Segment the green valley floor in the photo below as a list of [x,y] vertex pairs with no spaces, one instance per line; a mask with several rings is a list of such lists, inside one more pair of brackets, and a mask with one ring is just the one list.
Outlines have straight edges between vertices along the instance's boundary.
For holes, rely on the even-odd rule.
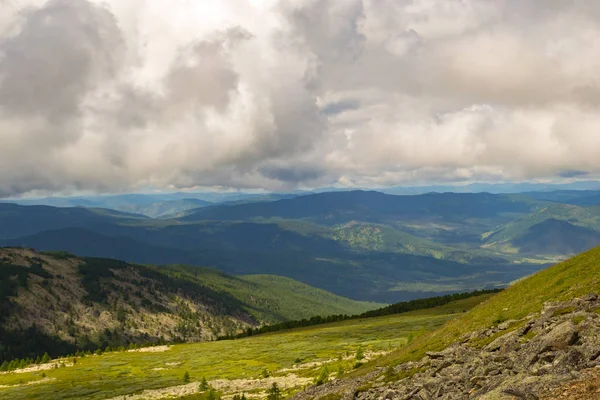
[[[491,294],[463,300],[432,309],[384,317],[348,321],[263,335],[237,340],[175,345],[96,355],[75,359],[70,358],[39,366],[33,371],[24,370],[0,374],[0,398],[19,400],[90,399],[99,400],[116,398],[139,399],[176,398],[197,392],[200,380],[205,377],[211,386],[226,396],[244,392],[250,396],[263,397],[266,389],[275,382],[288,394],[313,383],[319,376],[333,379],[337,376],[351,372],[356,365],[384,355],[403,346],[425,333],[433,330],[489,298]],[[188,372],[189,382],[183,378]]]

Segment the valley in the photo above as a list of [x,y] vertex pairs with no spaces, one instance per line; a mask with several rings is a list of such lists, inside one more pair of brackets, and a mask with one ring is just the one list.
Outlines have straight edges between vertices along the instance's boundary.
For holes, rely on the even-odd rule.
[[[63,250],[81,256],[112,258],[134,263],[158,265],[183,264],[214,268],[233,275],[267,274],[285,276],[355,300],[390,303],[460,291],[503,287],[507,284],[600,243],[600,210],[598,206],[561,203],[593,198],[596,193],[553,195],[466,193],[451,193],[399,196],[370,191],[341,191],[310,194],[247,197],[242,200],[214,203],[180,212],[176,217],[156,218],[116,210],[30,205],[0,204],[0,246],[20,246],[45,251]],[[129,202],[151,207],[158,207],[151,196],[128,197]],[[4,232],[2,226],[12,228]]]
[[[109,352],[101,355],[89,355],[81,358],[73,365],[72,357],[58,362],[64,362],[66,366],[48,370],[18,373],[0,374],[0,396],[17,400],[42,398],[47,400],[81,398],[100,400],[139,393],[143,390],[170,388],[172,394],[197,393],[198,384],[204,376],[212,386],[224,395],[242,394],[261,396],[276,381],[287,396],[311,384],[326,370],[329,379],[352,371],[358,362],[365,363],[404,346],[489,298],[489,294],[450,303],[436,308],[388,316],[347,321],[268,334],[242,339],[193,344],[180,344],[159,348],[155,351]],[[185,371],[189,372],[191,389],[186,393],[183,379]],[[358,350],[365,356],[356,358]]]

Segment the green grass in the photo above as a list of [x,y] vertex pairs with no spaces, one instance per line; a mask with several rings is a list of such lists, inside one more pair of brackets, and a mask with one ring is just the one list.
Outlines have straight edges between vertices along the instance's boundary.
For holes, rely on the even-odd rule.
[[[359,347],[366,352],[389,351],[404,346],[412,339],[437,328],[491,295],[484,295],[479,297],[458,301],[437,308],[384,317],[348,321],[269,334],[239,340],[177,345],[162,353],[107,353],[101,356],[89,356],[77,360],[76,366],[43,371],[50,381],[33,385],[25,383],[42,380],[42,372],[0,375],[0,398],[19,400],[32,399],[104,399],[114,396],[136,393],[144,389],[161,388],[183,384],[184,373],[188,371],[193,382],[205,377],[210,380],[223,379],[258,378],[265,368],[275,376],[284,374],[279,370],[292,367],[297,362],[306,363],[329,360],[328,368],[331,372],[351,370],[356,360],[352,359]],[[297,375],[313,379],[322,372],[322,365],[296,371]],[[3,385],[20,385],[15,387],[3,387]]]
[[247,305],[247,310],[260,320],[272,323],[321,316],[342,314],[355,315],[387,305],[381,303],[355,301],[308,285],[290,278],[273,275],[255,275],[233,276],[225,274],[213,269],[188,266],[173,265],[161,267],[160,270],[176,277],[197,282],[216,291],[225,292]]
[[563,301],[582,296],[592,292],[600,293],[600,248],[596,248],[531,276],[514,284],[506,290],[490,298],[459,318],[451,321],[441,328],[416,340],[410,345],[405,347],[363,367],[355,374],[364,374],[378,366],[396,365],[407,361],[419,359],[428,351],[434,351],[441,350],[455,341],[464,334],[477,330],[484,329],[495,325],[500,317],[504,320],[519,319],[532,313],[539,312],[546,301]]

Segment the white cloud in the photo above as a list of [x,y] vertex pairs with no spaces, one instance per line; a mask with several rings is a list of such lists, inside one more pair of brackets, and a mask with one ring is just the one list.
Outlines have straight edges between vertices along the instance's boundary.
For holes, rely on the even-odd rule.
[[0,195],[16,195],[33,191],[132,191],[142,188],[172,189],[199,186],[278,189],[335,184],[372,186],[430,181],[473,180],[513,180],[551,178],[572,170],[600,174],[600,118],[595,110],[600,101],[597,73],[600,67],[600,5],[590,1],[526,0],[514,3],[504,0],[284,0],[202,2],[189,0],[16,0],[0,5]]

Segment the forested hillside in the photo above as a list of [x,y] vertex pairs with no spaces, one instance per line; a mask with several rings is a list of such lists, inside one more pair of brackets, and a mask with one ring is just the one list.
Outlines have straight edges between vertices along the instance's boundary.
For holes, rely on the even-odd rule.
[[164,343],[212,340],[221,335],[231,335],[261,324],[335,313],[358,313],[381,306],[374,303],[362,303],[342,298],[288,279],[281,281],[274,289],[269,281],[280,278],[259,277],[249,280],[233,277],[213,270],[186,266],[153,267],[131,264],[121,261],[97,258],[78,258],[65,253],[40,254],[28,249],[6,249],[0,249],[0,358],[5,359],[28,356],[35,358],[47,351],[53,355],[123,346],[133,343]]

